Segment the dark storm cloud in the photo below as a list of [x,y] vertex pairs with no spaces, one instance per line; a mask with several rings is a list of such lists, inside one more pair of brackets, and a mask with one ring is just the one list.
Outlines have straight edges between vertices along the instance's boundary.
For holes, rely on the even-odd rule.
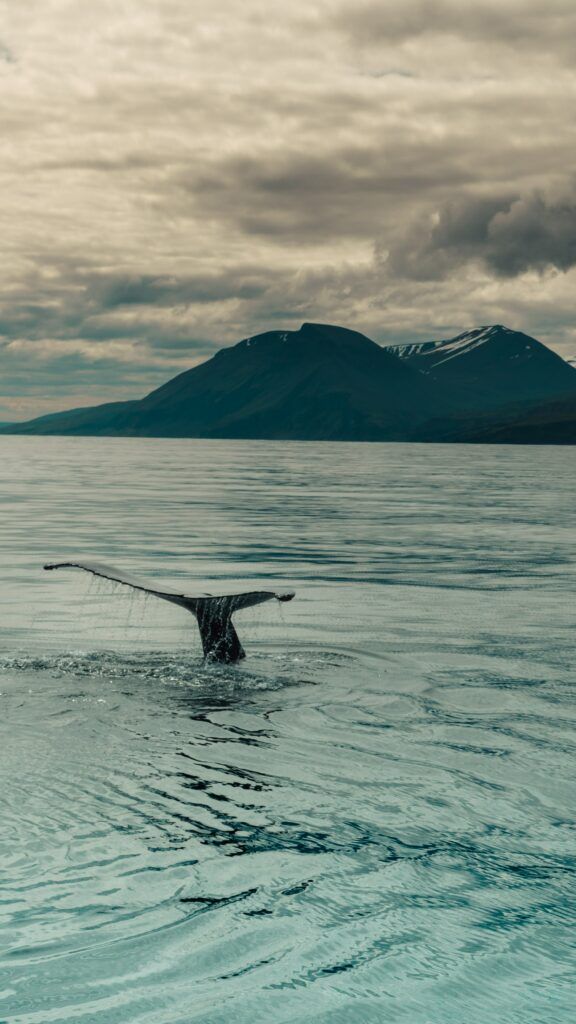
[[[170,322],[166,332],[156,316],[150,325],[146,318],[156,310],[181,314],[188,307],[235,302],[251,302],[262,298],[283,277],[274,270],[256,266],[227,266],[214,273],[199,273],[180,276],[164,274],[130,274],[100,271],[87,261],[79,266],[56,260],[48,265],[31,267],[19,287],[4,296],[3,310],[0,314],[0,336],[6,339],[56,337],[63,339],[84,338],[91,341],[104,341],[120,337],[148,339],[157,346],[174,341],[179,348],[184,340],[174,334],[175,326]],[[28,301],[32,293],[36,295],[37,302]]]
[[485,0],[481,2],[465,3],[460,0],[390,0],[386,2],[373,2],[341,5],[334,17],[334,24],[363,45],[375,46],[380,43],[397,44],[433,35],[464,39],[467,44],[476,42],[534,49],[542,53],[550,49],[566,58],[573,54],[573,40],[576,27],[576,11],[571,0],[549,0],[545,5],[538,0]]
[[469,262],[481,262],[490,272],[502,277],[514,277],[530,271],[543,272],[549,269],[565,272],[576,265],[576,189],[564,197],[549,199],[537,192],[525,197],[471,198],[448,204],[427,221],[414,224],[405,237],[392,246],[389,256],[389,266],[396,275],[419,279],[442,279]]
[[396,133],[396,149],[393,153],[380,143],[369,147],[336,148],[326,153],[310,154],[299,150],[286,153],[266,152],[257,157],[245,156],[219,161],[208,174],[179,176],[177,183],[190,200],[184,203],[176,201],[181,212],[231,223],[246,234],[276,239],[282,243],[317,243],[345,237],[373,239],[377,223],[389,220],[390,205],[419,193],[434,194],[435,188],[460,187],[473,180],[473,172],[450,158],[453,154],[446,144],[433,139],[411,142],[402,138],[402,130]]
[[105,277],[96,284],[93,290],[103,307],[113,308],[125,305],[143,306],[147,305],[174,306],[199,303],[222,302],[231,299],[255,299],[264,295],[270,284],[263,271],[241,271],[231,268],[228,272],[213,274],[199,274],[182,278],[166,275],[115,276],[110,279]]

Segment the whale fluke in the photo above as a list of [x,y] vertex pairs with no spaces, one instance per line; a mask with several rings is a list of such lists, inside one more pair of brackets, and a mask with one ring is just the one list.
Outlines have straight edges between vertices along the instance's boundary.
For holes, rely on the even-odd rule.
[[294,598],[294,591],[270,591],[260,590],[221,595],[203,594],[197,596],[185,594],[167,587],[158,588],[109,566],[91,562],[73,561],[74,562],[51,563],[44,566],[45,570],[68,568],[78,568],[100,577],[179,605],[192,612],[196,617],[202,642],[204,655],[207,659],[229,663],[236,662],[246,656],[232,622],[232,614],[238,610],[256,605],[274,599],[285,602]]

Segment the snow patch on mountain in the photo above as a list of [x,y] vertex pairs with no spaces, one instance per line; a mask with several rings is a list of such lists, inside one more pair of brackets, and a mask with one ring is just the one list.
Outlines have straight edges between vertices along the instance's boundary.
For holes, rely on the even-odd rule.
[[[431,368],[468,353],[491,342],[509,339],[514,337],[518,338],[518,333],[502,325],[489,325],[468,330],[452,339],[445,339],[422,343],[389,347],[392,353],[404,359],[410,359],[416,356],[424,355],[428,356],[427,365]],[[527,343],[523,346],[525,351],[529,351],[534,347],[527,338]],[[518,357],[518,351],[510,353],[510,358]],[[439,358],[433,359],[435,353]]]

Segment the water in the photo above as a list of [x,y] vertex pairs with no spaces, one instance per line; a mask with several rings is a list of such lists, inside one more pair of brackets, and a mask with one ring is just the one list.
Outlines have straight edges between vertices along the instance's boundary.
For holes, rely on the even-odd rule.
[[[0,440],[0,540],[2,564],[0,663],[0,871],[0,1019],[11,1024],[191,1024],[304,1024],[555,1024],[573,1019],[576,846],[574,789],[576,521],[576,450],[568,448],[305,444],[5,437]],[[75,573],[42,573],[43,561],[88,556],[190,591],[245,581],[297,588],[295,602],[238,613],[236,625],[249,656],[239,667],[205,667],[192,618],[184,610]]]

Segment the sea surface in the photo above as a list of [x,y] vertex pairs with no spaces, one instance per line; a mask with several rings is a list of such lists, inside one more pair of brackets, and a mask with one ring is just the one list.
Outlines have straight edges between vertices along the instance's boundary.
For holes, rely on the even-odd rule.
[[[1,437],[0,456],[0,1021],[11,1024],[559,1024],[574,1020],[576,964],[576,448]],[[203,665],[195,621],[185,610],[72,570],[45,574],[43,562],[88,557],[188,591],[292,585],[298,593],[293,603],[264,605],[235,616],[248,659],[233,668]]]

